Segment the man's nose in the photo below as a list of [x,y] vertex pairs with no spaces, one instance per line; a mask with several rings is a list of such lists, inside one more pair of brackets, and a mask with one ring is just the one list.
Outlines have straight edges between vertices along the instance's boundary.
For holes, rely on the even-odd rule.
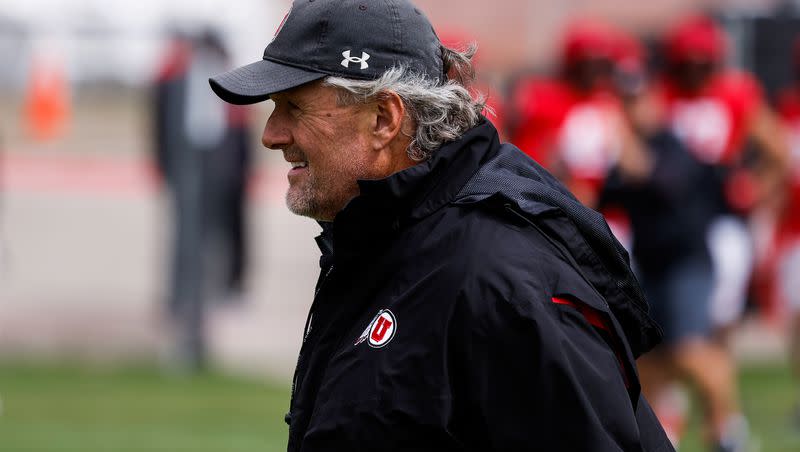
[[292,140],[290,131],[285,126],[280,119],[280,115],[276,114],[278,112],[273,112],[268,119],[262,135],[262,142],[263,146],[270,149],[279,150],[284,149],[292,144]]

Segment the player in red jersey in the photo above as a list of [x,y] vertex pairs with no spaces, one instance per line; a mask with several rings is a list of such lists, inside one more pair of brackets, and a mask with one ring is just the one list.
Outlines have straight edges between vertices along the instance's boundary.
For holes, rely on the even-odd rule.
[[621,107],[613,89],[613,78],[615,59],[617,52],[617,31],[602,23],[591,21],[580,21],[572,24],[566,32],[561,52],[560,71],[557,78],[533,78],[522,80],[513,91],[511,108],[515,113],[515,122],[511,136],[511,141],[558,177],[587,206],[596,207],[598,196],[607,172],[618,161],[620,152],[624,152],[624,140],[620,131],[623,125]]
[[[786,188],[780,200],[773,243],[775,270],[773,274],[772,294],[789,310],[790,320],[790,359],[795,377],[800,381],[800,277],[800,203],[800,38],[797,38],[794,45],[793,66],[796,81],[778,96],[778,110],[787,129],[787,135],[790,151],[790,169],[786,182]],[[796,404],[796,419],[800,424],[800,399]]]
[[[773,192],[785,164],[786,149],[781,137],[781,129],[775,116],[766,105],[758,82],[749,74],[722,68],[726,47],[724,32],[706,17],[690,17],[668,32],[664,44],[666,69],[657,89],[667,112],[667,123],[698,161],[713,168],[718,176],[716,184],[706,185],[719,200],[708,207],[714,216],[709,228],[707,241],[713,264],[714,285],[707,309],[695,312],[704,320],[690,319],[698,325],[705,324],[705,328],[695,328],[691,335],[682,337],[670,347],[668,358],[674,375],[689,376],[705,401],[708,438],[720,445],[721,450],[740,450],[746,441],[741,438],[747,425],[739,411],[734,363],[725,342],[708,340],[713,333],[728,330],[742,314],[753,263],[753,243],[744,218],[760,200]],[[747,168],[742,164],[746,140],[751,140],[761,153],[757,165]],[[642,370],[647,374],[649,363],[643,361]],[[660,389],[651,384],[650,393]]]
[[[741,316],[745,302],[745,296],[753,263],[753,243],[743,220],[761,200],[779,191],[778,183],[786,165],[787,151],[778,121],[765,102],[760,85],[750,74],[723,68],[722,63],[727,46],[723,32],[707,17],[694,17],[686,20],[672,30],[665,42],[667,69],[660,88],[661,94],[668,109],[673,130],[687,145],[699,160],[718,168],[720,173],[718,219],[710,228],[709,243],[715,263],[717,282],[711,305],[713,325],[718,328],[727,328]],[[743,165],[745,144],[751,140],[760,152],[759,164],[748,168]]]

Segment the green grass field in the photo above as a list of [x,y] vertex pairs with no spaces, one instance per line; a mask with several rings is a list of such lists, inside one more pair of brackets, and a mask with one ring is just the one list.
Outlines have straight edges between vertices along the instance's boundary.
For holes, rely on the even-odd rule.
[[[186,451],[209,452],[268,452],[285,450],[287,427],[282,420],[288,404],[288,381],[279,384],[226,377],[213,374],[190,377],[164,376],[151,369],[106,370],[0,364],[0,452],[57,451],[94,452]],[[769,452],[800,451],[800,434],[792,430],[788,416],[791,409],[793,391],[787,369],[762,367],[743,370],[743,399],[760,451]],[[692,429],[681,452],[700,451],[697,429]]]
[[0,396],[2,400],[2,414],[0,418],[0,452],[42,451],[109,452],[173,451],[224,452],[276,451],[285,450],[287,427],[283,420],[288,406],[288,386],[225,377],[217,375],[186,376],[164,376],[153,370],[109,371],[0,365]]

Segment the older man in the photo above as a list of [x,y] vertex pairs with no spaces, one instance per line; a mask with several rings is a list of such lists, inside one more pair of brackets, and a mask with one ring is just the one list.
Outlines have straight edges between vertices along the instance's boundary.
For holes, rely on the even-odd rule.
[[658,329],[646,315],[646,304],[628,266],[627,258],[599,215],[581,205],[547,173],[513,146],[501,144],[492,125],[481,116],[482,103],[472,99],[464,85],[471,73],[470,55],[443,48],[426,17],[408,1],[297,0],[260,61],[211,79],[213,90],[228,103],[250,103],[271,99],[276,105],[262,136],[265,147],[281,150],[290,165],[287,204],[292,211],[320,221],[321,274],[309,315],[295,376],[288,422],[290,451],[552,451],[673,450],[640,393],[634,358],[659,341]]

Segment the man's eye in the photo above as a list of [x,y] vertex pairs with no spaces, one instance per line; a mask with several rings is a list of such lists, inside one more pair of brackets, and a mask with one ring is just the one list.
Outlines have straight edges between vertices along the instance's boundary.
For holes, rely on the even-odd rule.
[[292,115],[297,116],[301,113],[301,109],[295,104],[292,102],[287,101],[287,107],[289,111]]

